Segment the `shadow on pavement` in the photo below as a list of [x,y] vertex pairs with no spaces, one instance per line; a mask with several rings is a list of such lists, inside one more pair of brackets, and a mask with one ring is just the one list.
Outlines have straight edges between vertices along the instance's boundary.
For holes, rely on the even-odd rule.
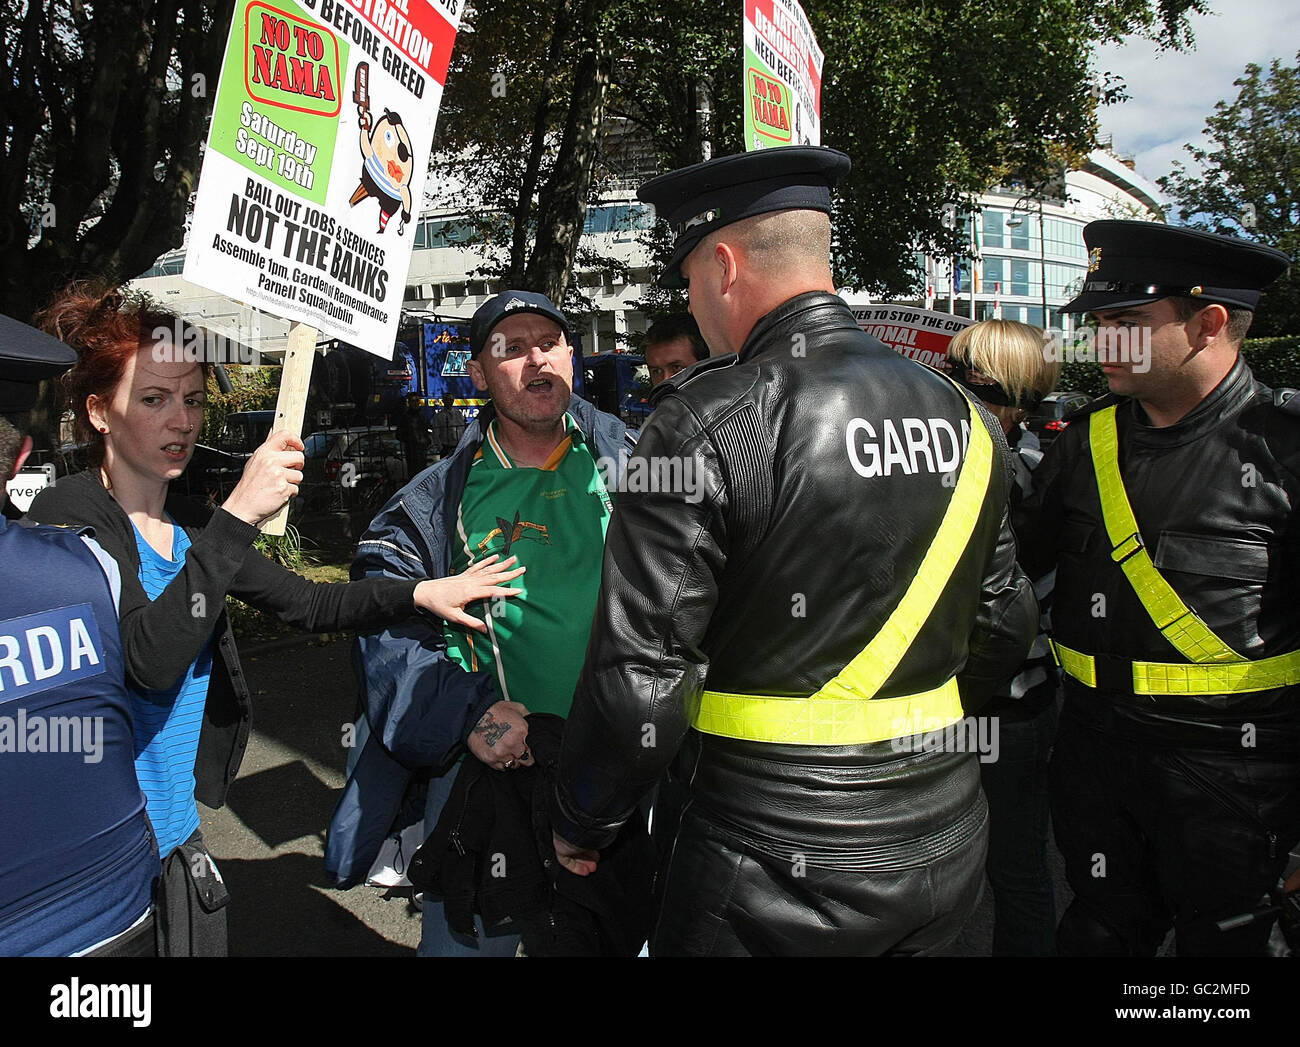
[[273,849],[304,836],[320,833],[321,827],[327,823],[336,800],[336,791],[326,786],[300,759],[239,778],[238,784],[230,791],[229,806],[231,810],[264,844]]
[[[223,860],[220,867],[231,894],[228,922],[229,956],[412,956],[414,951],[387,940],[331,898],[332,892],[324,883],[320,858],[299,854],[290,854],[267,860]],[[405,907],[410,903],[398,897],[385,904]]]
[[343,728],[355,719],[357,689],[350,659],[351,637],[335,634],[328,640],[313,640],[278,650],[262,652],[250,651],[243,660],[252,694],[254,730],[298,752],[301,756],[339,774],[340,782],[348,751],[343,744]]

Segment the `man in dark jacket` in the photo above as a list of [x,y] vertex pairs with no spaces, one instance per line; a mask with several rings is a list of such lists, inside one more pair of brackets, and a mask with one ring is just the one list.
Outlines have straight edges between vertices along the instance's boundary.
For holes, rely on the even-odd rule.
[[1017,526],[1025,565],[1034,574],[1057,567],[1052,644],[1064,673],[1065,704],[1051,769],[1052,817],[1074,898],[1058,929],[1058,950],[1065,955],[1152,955],[1173,926],[1179,954],[1260,954],[1269,933],[1266,923],[1220,932],[1217,920],[1251,910],[1282,873],[1288,852],[1300,838],[1300,616],[1295,597],[1300,555],[1293,512],[1300,494],[1300,401],[1285,401],[1255,380],[1238,351],[1264,287],[1286,269],[1287,256],[1262,245],[1153,223],[1098,221],[1084,228],[1091,264],[1084,291],[1065,309],[1093,314],[1099,351],[1112,394],[1090,404],[1047,452]]
[[848,170],[849,158],[830,149],[795,147],[720,159],[663,176],[640,191],[679,232],[662,284],[689,286],[690,307],[714,356],[662,384],[627,475],[702,472],[694,484],[652,483],[625,492],[608,534],[602,586],[587,657],[566,732],[554,815],[558,852],[573,871],[588,871],[640,798],[672,765],[655,818],[656,833],[675,821],[652,951],[658,954],[918,954],[939,951],[954,939],[979,897],[987,834],[977,761],[963,732],[963,707],[977,705],[1023,658],[1033,638],[1037,611],[1029,583],[1017,568],[1005,509],[1010,475],[1000,428],[946,378],[898,355],[860,329],[834,290],[829,266],[831,185]]
[[[566,715],[582,659],[599,580],[600,555],[618,470],[630,447],[626,426],[571,394],[572,358],[567,321],[543,294],[506,290],[480,307],[471,324],[471,378],[492,397],[451,457],[436,463],[405,487],[377,516],[359,544],[352,577],[444,577],[492,555],[517,556],[528,572],[515,583],[526,592],[485,609],[486,635],[422,617],[358,638],[355,661],[366,707],[363,744],[333,819],[326,854],[327,872],[340,886],[360,882],[392,827],[407,786],[416,776],[429,778],[424,828],[431,833],[450,792],[457,757],[466,751],[498,771],[532,765],[525,718],[530,711]],[[449,932],[439,901],[426,896],[422,955],[513,954],[517,936],[480,933],[477,941]]]

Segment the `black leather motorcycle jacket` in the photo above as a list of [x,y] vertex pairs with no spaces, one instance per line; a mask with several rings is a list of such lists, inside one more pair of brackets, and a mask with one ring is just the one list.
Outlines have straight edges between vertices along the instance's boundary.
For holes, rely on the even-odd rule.
[[1144,542],[1156,567],[1183,600],[1231,649],[1252,660],[1300,650],[1300,605],[1297,601],[1300,537],[1291,515],[1300,495],[1300,417],[1275,405],[1273,393],[1255,379],[1240,357],[1229,374],[1192,412],[1170,427],[1152,427],[1136,401],[1110,395],[1084,409],[1054,443],[1035,475],[1035,492],[1015,515],[1023,562],[1031,574],[1056,563],[1057,577],[1052,615],[1054,638],[1072,650],[1098,656],[1098,688],[1092,689],[1065,675],[1066,713],[1093,727],[1160,744],[1227,750],[1248,758],[1300,751],[1300,687],[1215,695],[1133,695],[1129,662],[1187,662],[1158,631],[1111,554],[1090,451],[1089,418],[1094,411],[1117,404],[1119,463],[1125,489]]
[[[860,330],[841,298],[814,292],[793,298],[759,320],[738,355],[701,361],[667,385],[628,466],[693,461],[699,483],[693,491],[645,491],[625,483],[607,534],[602,586],[585,665],[566,730],[554,816],[559,835],[584,846],[601,847],[681,750],[678,772],[699,811],[749,846],[780,858],[798,850],[811,863],[857,869],[916,863],[968,840],[985,821],[974,756],[965,753],[904,753],[890,742],[831,747],[749,742],[692,731],[688,703],[703,690],[808,697],[845,667],[878,631],[913,578],[952,496],[955,466],[971,425],[968,401],[954,385]],[[1037,609],[1030,585],[1018,567],[1006,510],[1010,474],[1000,430],[990,418],[998,457],[974,534],[920,634],[877,694],[884,698],[923,692],[957,676],[966,708],[977,705],[1022,662],[1035,632]]]

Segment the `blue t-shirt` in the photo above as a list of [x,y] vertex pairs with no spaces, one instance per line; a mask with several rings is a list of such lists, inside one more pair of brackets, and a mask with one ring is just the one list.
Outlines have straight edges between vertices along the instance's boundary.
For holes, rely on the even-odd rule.
[[[165,691],[146,691],[130,688],[135,729],[135,763],[140,785],[146,797],[148,814],[157,839],[160,856],[164,858],[199,829],[199,817],[194,796],[195,784],[194,770],[212,664],[213,641],[210,636],[182,679]],[[172,560],[162,558],[133,525],[141,562],[140,581],[150,601],[155,600],[181,571],[190,542],[182,527],[174,524]]]

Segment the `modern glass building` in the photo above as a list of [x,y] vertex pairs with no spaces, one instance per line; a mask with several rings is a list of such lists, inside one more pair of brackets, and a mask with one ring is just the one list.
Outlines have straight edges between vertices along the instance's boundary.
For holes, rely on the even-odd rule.
[[1068,172],[1056,188],[1041,197],[1016,189],[997,187],[982,195],[976,212],[959,213],[956,219],[976,257],[960,260],[955,269],[949,259],[924,256],[919,260],[926,275],[926,285],[914,302],[980,320],[995,316],[1069,331],[1072,319],[1059,314],[1059,308],[1079,293],[1089,264],[1081,230],[1088,222],[1104,217],[1163,222],[1163,209],[1158,189],[1132,169],[1129,162],[1101,149],[1094,151],[1081,170]]

